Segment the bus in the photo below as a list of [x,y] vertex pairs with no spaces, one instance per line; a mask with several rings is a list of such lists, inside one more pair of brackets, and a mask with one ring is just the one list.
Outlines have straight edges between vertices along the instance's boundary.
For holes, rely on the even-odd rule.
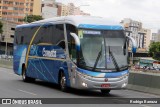
[[69,87],[78,89],[99,90],[104,94],[110,93],[110,90],[117,89],[123,89],[127,86],[129,73],[128,66],[128,41],[131,41],[132,45],[132,51],[136,53],[136,43],[132,37],[125,35],[125,31],[123,27],[118,23],[112,22],[105,18],[89,16],[66,16],[64,17],[56,17],[38,21],[27,24],[17,25],[15,30],[14,43],[14,49],[13,68],[15,73],[22,76],[23,81],[28,82],[33,82],[37,79],[53,83],[59,85],[62,91],[66,91]]

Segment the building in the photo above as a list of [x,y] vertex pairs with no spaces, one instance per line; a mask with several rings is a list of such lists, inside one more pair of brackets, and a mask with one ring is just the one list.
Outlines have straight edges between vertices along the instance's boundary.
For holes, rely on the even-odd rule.
[[160,31],[159,29],[157,33],[152,33],[152,37],[151,40],[153,42],[160,42]]
[[56,5],[55,0],[45,0],[44,2],[43,0],[42,7],[42,17],[45,19],[55,17],[57,16],[58,9]]
[[63,4],[58,4],[59,9],[58,7],[58,14],[59,12],[58,16],[65,16],[69,15],[69,13],[68,6]]
[[80,7],[81,6],[77,7],[72,3],[70,3],[66,5],[59,3],[57,3],[58,13],[57,11],[58,15],[58,16],[62,16],[73,15],[85,15],[90,16],[90,14],[88,13],[86,13],[81,10],[80,11]]
[[129,18],[126,18],[120,22],[125,28],[126,31],[129,32],[130,32],[130,36],[132,37],[136,40],[138,48],[143,49],[148,49],[149,43],[150,45],[150,40],[151,30],[142,28],[142,23],[138,21],[133,20]]
[[6,20],[18,23],[23,23],[23,20],[26,15],[41,15],[41,0],[0,0],[0,19],[5,20]]
[[156,33],[152,33],[152,36],[151,41],[154,42],[158,42],[158,34]]
[[60,3],[56,3],[57,11],[57,16],[61,16],[62,9],[62,5],[64,4]]
[[11,28],[15,28],[16,25],[24,23],[24,19],[26,15],[41,15],[41,0],[0,0],[0,20],[3,24],[3,33],[4,34],[0,35],[0,53],[3,54],[4,54],[5,51],[5,54],[11,54],[13,50],[13,39],[14,31],[11,30]]
[[[0,54],[5,54],[6,53],[7,55],[11,55],[13,52],[13,44],[14,30],[11,29],[15,29],[15,28],[17,24],[18,23],[8,21],[0,20],[3,24],[3,33],[4,34],[0,35]],[[5,52],[7,51],[7,53]]]
[[157,41],[160,42],[160,30],[158,30],[157,35]]
[[145,34],[144,37],[144,48],[148,50],[149,48],[149,46],[151,42],[150,40],[151,36],[151,30],[150,29],[146,29],[144,28],[140,31],[143,32]]

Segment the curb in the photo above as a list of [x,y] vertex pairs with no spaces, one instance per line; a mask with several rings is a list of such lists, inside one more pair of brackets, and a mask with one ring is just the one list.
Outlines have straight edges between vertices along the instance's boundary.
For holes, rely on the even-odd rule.
[[0,67],[11,69],[13,69],[13,66],[5,65],[0,64]]

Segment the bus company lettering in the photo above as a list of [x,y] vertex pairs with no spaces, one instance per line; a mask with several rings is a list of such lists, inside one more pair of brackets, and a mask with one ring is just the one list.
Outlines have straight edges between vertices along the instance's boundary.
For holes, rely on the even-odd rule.
[[56,52],[53,48],[53,50],[47,50],[44,48],[43,47],[42,55],[46,57],[56,57]]

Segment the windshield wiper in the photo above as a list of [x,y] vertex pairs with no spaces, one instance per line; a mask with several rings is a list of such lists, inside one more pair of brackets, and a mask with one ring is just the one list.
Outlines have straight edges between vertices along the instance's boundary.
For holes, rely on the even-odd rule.
[[128,69],[129,66],[128,65],[124,65],[120,67],[120,70],[123,70]]
[[110,49],[110,45],[109,47],[109,57],[110,55],[112,59],[114,64],[117,71],[120,71],[119,67],[115,58],[111,50]]
[[99,60],[102,53],[102,46],[101,49],[99,52],[97,57],[93,68],[92,71],[94,71],[97,65]]

